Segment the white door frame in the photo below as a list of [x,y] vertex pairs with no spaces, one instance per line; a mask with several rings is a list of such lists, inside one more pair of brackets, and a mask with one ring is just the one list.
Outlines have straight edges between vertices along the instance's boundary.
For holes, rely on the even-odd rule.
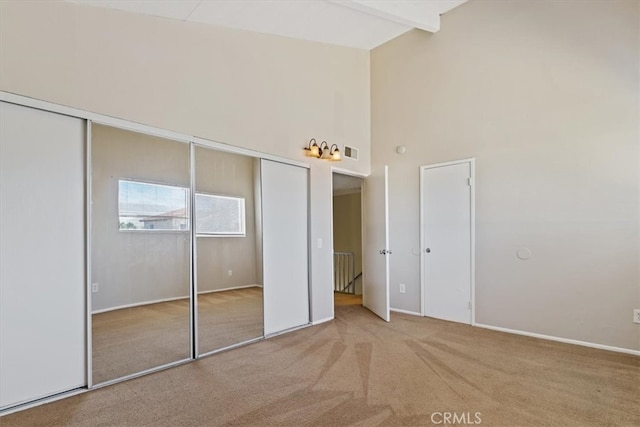
[[[333,295],[335,272],[335,267],[333,263],[334,239],[334,229],[333,206],[333,179],[334,173],[360,178],[363,180],[363,185],[365,179],[368,175],[332,166],[331,169],[331,184],[332,194],[330,200],[331,217],[330,222],[331,231],[330,236],[330,245],[332,253],[331,255],[332,259],[331,266],[332,264],[332,279],[331,283],[332,295]],[[360,245],[363,246],[364,232],[364,221],[362,221],[364,205],[363,206],[364,196],[364,185],[360,188],[361,204],[361,240]],[[362,291],[364,294],[364,270],[362,273],[362,279],[363,287]],[[335,317],[335,311],[333,317]]]
[[420,182],[419,186],[420,196],[420,283],[421,290],[420,299],[420,309],[421,316],[425,316],[425,302],[424,297],[426,292],[425,273],[425,260],[424,255],[426,247],[426,243],[424,237],[424,211],[423,180],[425,171],[429,169],[467,163],[470,168],[470,216],[471,220],[470,229],[470,257],[471,311],[471,325],[475,326],[476,322],[475,315],[475,157],[447,162],[420,166]]

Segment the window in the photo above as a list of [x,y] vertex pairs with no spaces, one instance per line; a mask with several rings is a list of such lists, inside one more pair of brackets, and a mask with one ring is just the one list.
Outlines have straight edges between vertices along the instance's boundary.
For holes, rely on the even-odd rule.
[[213,195],[198,193],[196,195],[196,230],[197,234],[208,235],[245,235],[245,199],[243,198]]
[[189,230],[189,189],[181,187],[124,180],[119,180],[118,204],[119,208],[119,227],[120,231],[135,230],[159,230],[163,231],[172,230]]

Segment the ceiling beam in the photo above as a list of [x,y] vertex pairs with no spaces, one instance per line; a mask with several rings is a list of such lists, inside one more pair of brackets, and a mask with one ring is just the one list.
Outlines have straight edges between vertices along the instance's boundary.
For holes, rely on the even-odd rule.
[[[441,5],[433,1],[393,1],[371,0],[329,0],[330,2],[391,21],[430,32],[435,33],[440,29],[440,21]],[[465,1],[459,1],[455,3],[462,3]]]

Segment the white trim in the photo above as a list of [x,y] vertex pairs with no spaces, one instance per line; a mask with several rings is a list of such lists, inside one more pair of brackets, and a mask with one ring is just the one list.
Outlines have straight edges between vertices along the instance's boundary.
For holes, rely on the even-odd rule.
[[87,388],[91,389],[93,385],[92,341],[93,343],[92,330],[92,245],[92,149],[92,122],[86,119],[85,160],[85,246],[85,278],[86,282],[85,287],[86,312],[85,323],[85,358]]
[[203,290],[198,292],[198,295],[212,293],[242,289],[257,287],[262,288],[262,285],[253,284],[252,285],[248,285],[233,287],[219,289],[209,290]]
[[363,179],[370,175],[371,174],[366,174],[349,170],[344,169],[334,166],[331,167],[332,174],[337,173],[342,175],[346,175]]
[[120,309],[131,308],[139,306],[155,304],[183,299],[188,299],[191,297],[188,295],[185,296],[173,297],[155,300],[128,304],[93,311],[92,314],[99,314],[111,311],[119,310]]
[[476,322],[475,297],[475,216],[475,158],[467,158],[465,159],[420,166],[420,181],[419,185],[420,197],[419,205],[420,251],[420,315],[425,317],[425,305],[424,300],[426,284],[425,283],[425,261],[424,252],[425,248],[424,233],[424,210],[423,189],[424,171],[430,169],[468,163],[470,168],[469,172],[470,180],[470,277],[470,298],[471,302],[470,325],[475,326]]
[[[264,286],[264,234],[263,197],[264,192],[263,189],[263,161],[261,159],[254,163],[254,181],[258,187],[260,204],[259,208],[260,212],[259,216],[260,220],[260,247],[261,261],[259,265],[262,285]],[[266,338],[264,324],[266,305],[263,293],[262,305],[263,313],[262,320],[263,318],[263,326],[262,330],[264,339]],[[310,283],[311,266],[310,261],[311,253],[309,248],[307,249],[308,255],[307,260],[309,268],[308,279],[308,283]],[[309,309],[311,312],[311,296],[310,294],[309,303]],[[257,168],[258,175],[257,182],[255,177],[256,173],[255,168]],[[254,192],[254,203],[255,201],[255,190]]]
[[429,169],[448,166],[465,163],[470,163],[475,161],[475,158],[467,158],[458,160],[451,161],[438,163],[434,164],[424,165],[420,166],[421,169]]
[[[94,311],[90,314],[98,314],[121,309],[137,307],[138,306],[148,305],[172,301],[183,299],[189,299],[192,297],[189,295],[184,295],[186,296],[173,297],[155,300],[141,302],[122,305]],[[245,285],[243,286],[233,287],[211,290],[198,291],[197,295],[219,292],[256,287],[263,288],[259,285]]]
[[[331,209],[330,221],[331,233],[329,239],[331,246],[331,288],[333,293],[336,288],[335,279],[336,281],[335,271],[335,267],[333,264],[333,254],[335,250],[333,239],[333,198],[342,194],[335,194],[333,191],[333,174],[352,176],[353,177],[362,179],[362,185],[359,190],[348,194],[360,194],[360,251],[361,257],[365,254],[362,245],[364,238],[364,222],[363,218],[364,212],[364,192],[363,194],[364,181],[367,176],[361,173],[349,171],[333,166],[331,166],[331,196],[329,199],[329,209]],[[334,316],[328,319],[333,319],[335,316],[335,302],[331,306],[331,310]],[[326,319],[317,321],[320,323],[327,321]],[[354,282],[353,286],[355,290],[356,285]]]
[[475,304],[476,296],[475,276],[476,268],[475,263],[476,259],[475,254],[475,188],[476,184],[475,171],[475,158],[469,159],[470,165],[470,180],[471,178],[470,187],[471,218],[470,231],[471,234],[470,239],[470,246],[471,255],[470,266],[471,270],[470,274],[471,286],[471,325],[475,325],[476,321],[476,308]]
[[[195,191],[195,204],[193,214],[196,218],[194,225],[196,233],[196,237],[246,237],[246,218],[245,197],[239,196],[233,196],[200,192]],[[222,199],[235,201],[238,207],[237,218],[240,224],[240,231],[208,232],[210,231],[197,231],[197,223],[198,215],[197,211],[198,205],[198,197],[201,196],[201,201],[207,198],[214,199]]]
[[[311,170],[310,165],[305,174],[306,178],[306,197],[307,233],[307,280],[306,287],[307,285],[308,323],[310,326],[314,316],[313,303],[313,280],[312,233],[311,209],[312,201]],[[333,240],[331,235],[331,247],[333,251]],[[333,304],[331,307],[333,317]],[[334,257],[331,254],[332,262]],[[333,265],[332,267],[332,275],[333,273]],[[263,294],[263,301],[264,299],[264,292]],[[333,283],[331,285],[333,289]]]
[[424,232],[424,208],[423,191],[424,171],[422,167],[420,167],[419,180],[419,238],[420,244],[419,251],[420,257],[419,261],[420,265],[420,312],[421,316],[425,316],[425,267],[424,254],[426,243],[425,245]]
[[190,212],[189,221],[190,230],[189,239],[189,297],[190,343],[191,347],[190,352],[191,359],[195,360],[198,356],[198,331],[198,303],[197,299],[198,291],[197,270],[196,266],[197,262],[197,245],[196,222],[196,192],[195,147],[193,143],[189,143],[189,148],[189,208]]
[[542,339],[552,341],[568,344],[577,345],[592,348],[633,355],[640,356],[640,350],[635,350],[600,344],[565,338],[558,337],[535,333],[512,329],[476,323],[474,326],[480,328],[486,329],[518,335]]
[[125,233],[138,234],[142,234],[147,233],[160,235],[159,234],[190,234],[190,230],[188,229],[178,230],[180,229],[118,229],[118,232]]
[[264,339],[263,335],[258,337],[254,338],[238,343],[210,351],[203,353],[198,355],[197,359],[201,359],[201,358],[210,356],[221,352],[226,351],[240,347],[260,341]]
[[421,316],[422,318],[422,314],[419,312],[412,311],[399,309],[391,308],[390,307],[390,311],[404,314],[416,316]]
[[328,317],[326,318],[314,321],[311,323],[313,326],[328,322],[333,320],[335,318],[333,317]]
[[[391,251],[390,228],[389,201],[389,166],[385,164],[384,167],[384,206],[385,214],[384,212],[385,244],[385,248],[388,254],[384,255],[386,270],[385,274],[386,292],[386,316],[385,321],[390,323],[390,269],[391,265],[390,260]],[[354,284],[354,290],[355,288],[355,282]]]
[[[333,292],[335,292],[335,273],[334,256],[335,252],[334,239],[334,196],[333,191],[335,167],[332,166],[330,171],[331,187],[331,195],[329,199],[330,218],[330,232],[329,239],[331,254],[331,278],[332,300],[331,308],[332,316],[327,318],[312,322],[313,325],[319,324],[327,321],[335,317],[335,301],[333,298]],[[355,289],[355,282],[354,287]]]
[[88,392],[90,391],[90,389],[84,388],[79,388],[55,394],[51,396],[45,397],[8,407],[0,410],[0,417],[46,404],[50,403],[70,397]]
[[190,143],[213,148],[230,153],[241,154],[306,168],[311,166],[307,163],[303,162],[244,148],[239,147],[182,133],[159,128],[127,120],[49,102],[4,91],[0,91],[0,101],[16,104],[78,118],[89,120],[97,124],[109,126],[181,142]]
[[155,136],[190,143],[191,137],[182,133],[174,132],[138,123],[87,111],[50,102],[3,91],[0,91],[0,100],[29,107],[74,117],[90,120],[96,124],[105,125]]

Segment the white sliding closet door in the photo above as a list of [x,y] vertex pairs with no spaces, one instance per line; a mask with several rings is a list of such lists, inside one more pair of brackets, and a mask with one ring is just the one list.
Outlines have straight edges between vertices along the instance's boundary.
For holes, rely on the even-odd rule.
[[83,120],[0,102],[0,409],[86,385],[85,290],[85,239],[84,156],[85,124]]
[[266,160],[261,160],[261,169],[263,240],[263,268],[264,322],[265,336],[309,323],[308,256],[308,169]]

